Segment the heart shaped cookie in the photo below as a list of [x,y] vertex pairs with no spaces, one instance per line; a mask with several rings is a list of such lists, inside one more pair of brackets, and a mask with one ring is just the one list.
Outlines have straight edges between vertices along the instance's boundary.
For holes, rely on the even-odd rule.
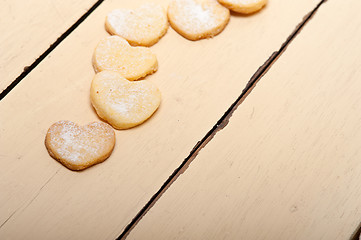
[[82,127],[70,121],[59,121],[52,125],[49,129],[46,135],[45,144],[48,151],[51,156],[68,168],[72,170],[82,170],[98,163],[102,162],[110,156],[114,147],[115,141],[115,136],[114,131],[108,124],[101,122],[94,122]]
[[141,81],[131,82],[122,77],[119,73],[110,71],[103,71],[95,75],[91,85],[90,95],[91,101],[98,115],[112,125],[115,129],[127,129],[133,127],[142,123],[146,120],[156,111],[160,104],[161,98],[160,92],[155,85],[148,81]]
[[115,71],[120,73],[124,77],[129,80],[136,80],[145,76],[153,73],[157,70],[158,64],[156,56],[151,52],[149,48],[143,47],[131,47],[127,41],[122,38],[118,36],[110,36],[100,41],[95,50],[93,57],[93,66],[96,72],[100,72],[106,70]]
[[260,10],[267,4],[267,0],[218,0],[221,4],[235,12],[246,14],[250,14],[256,12]]
[[171,26],[180,34],[186,38],[190,40],[197,40],[212,37],[220,33],[224,29],[228,22],[230,17],[230,11],[217,2],[217,0],[171,0],[168,9],[168,16]]
[[158,42],[161,37],[167,32],[168,26],[168,21],[166,13],[163,8],[159,5],[154,3],[147,3],[134,10],[124,9],[116,9],[112,11],[107,15],[105,25],[106,29],[110,34],[115,35],[122,37],[128,41],[131,45],[136,46],[150,46]]

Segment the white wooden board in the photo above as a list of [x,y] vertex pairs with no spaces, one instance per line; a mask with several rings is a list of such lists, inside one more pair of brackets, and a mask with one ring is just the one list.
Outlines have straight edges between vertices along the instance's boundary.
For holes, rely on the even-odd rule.
[[85,13],[89,10],[96,1],[92,0],[72,1],[74,0],[32,0],[28,1],[20,0],[0,0],[0,66],[0,93],[7,87],[23,72],[25,67],[29,66],[44,52],[73,24]]
[[229,124],[214,137],[199,154],[186,171],[171,186],[132,231],[127,239],[246,239],[250,240],[273,239],[314,240],[349,239],[360,224],[361,214],[361,66],[360,58],[361,54],[360,38],[361,34],[360,1],[328,0],[312,19],[234,113]]
[[211,128],[241,92],[252,75],[272,53],[278,49],[306,14],[317,5],[318,1],[298,1],[272,0],[265,10],[250,17],[233,16],[225,31],[215,38],[196,42],[186,40],[170,29],[163,39],[151,48],[157,55],[159,63],[159,71],[144,80],[153,82],[160,88],[163,98],[160,108],[154,116],[144,124],[134,129],[116,132],[117,142],[114,152],[107,161],[84,172],[72,172],[66,169],[49,156],[44,146],[44,137],[49,126],[56,121],[66,119],[82,124],[98,120],[89,100],[89,87],[94,74],[91,64],[93,50],[100,39],[108,35],[104,29],[104,20],[107,13],[117,7],[134,7],[145,1],[138,1],[106,1],[92,14],[15,88],[0,102],[0,119],[0,145],[1,149],[0,174],[0,238],[21,239],[25,238],[46,239],[114,239],[124,228],[187,156],[193,147]]

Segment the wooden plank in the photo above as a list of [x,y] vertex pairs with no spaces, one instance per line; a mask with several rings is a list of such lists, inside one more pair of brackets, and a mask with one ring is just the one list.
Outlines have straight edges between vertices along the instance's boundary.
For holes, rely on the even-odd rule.
[[16,79],[23,71],[25,67],[30,65],[53,43],[96,2],[96,0],[75,1],[69,0],[59,0],[53,1],[43,0],[39,1],[7,0],[0,0],[0,17],[1,15],[0,26],[0,93]]
[[228,125],[214,136],[213,140],[203,148],[184,174],[180,176],[132,231],[127,239],[319,239],[349,239],[360,222],[361,210],[361,153],[360,149],[361,137],[361,65],[360,61],[361,51],[360,40],[361,34],[360,1],[329,0],[321,6],[320,10],[306,26],[233,114]]
[[146,0],[120,2],[115,0],[105,2],[92,14],[15,88],[0,103],[0,112],[4,113],[0,119],[0,144],[1,148],[0,175],[0,238],[31,238],[114,239],[146,203],[187,156],[193,147],[209,130],[228,107],[241,92],[249,79],[258,68],[282,43],[306,14],[316,6],[318,1],[299,1],[273,0],[262,12],[249,17],[233,16],[225,31],[213,39],[192,42],[184,39],[171,29],[152,49],[157,55],[159,62],[159,71],[145,80],[155,82],[161,90],[163,99],[160,108],[152,118],[144,124],[133,129],[116,132],[117,144],[111,157],[103,163],[83,172],[72,172],[66,169],[50,158],[44,146],[44,137],[49,126],[56,121],[64,119],[84,124],[98,119],[90,104],[89,95],[90,82],[94,75],[91,63],[93,50],[100,39],[108,35],[104,29],[104,20],[107,13],[117,7],[135,7]]

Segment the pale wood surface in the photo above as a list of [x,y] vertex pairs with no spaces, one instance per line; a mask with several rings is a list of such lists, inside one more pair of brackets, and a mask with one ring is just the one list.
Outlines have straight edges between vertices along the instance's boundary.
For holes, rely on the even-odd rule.
[[133,129],[116,132],[117,142],[112,156],[106,162],[82,172],[71,172],[59,164],[48,155],[44,146],[44,137],[49,126],[56,121],[65,119],[84,124],[98,119],[90,104],[89,95],[90,82],[94,75],[91,63],[93,50],[100,39],[108,34],[104,31],[104,20],[107,13],[116,7],[134,7],[145,1],[125,1],[121,3],[115,0],[105,2],[92,14],[14,89],[0,103],[1,116],[0,121],[0,145],[1,149],[0,176],[0,238],[27,239],[114,239],[187,156],[193,147],[211,128],[241,92],[249,79],[258,68],[283,42],[307,13],[317,5],[318,1],[300,1],[274,0],[261,12],[249,17],[233,16],[225,31],[213,39],[191,42],[181,37],[171,29],[152,49],[157,55],[159,62],[159,71],[145,80],[155,83],[160,88],[163,97],[160,109],[156,113],[147,123]]
[[25,67],[30,65],[53,43],[97,1],[95,0],[38,0],[34,1],[14,0],[0,0],[0,86],[0,93],[15,80],[23,71]]
[[322,5],[318,13],[307,25],[234,113],[225,129],[219,131],[211,142],[202,150],[183,175],[181,175],[132,231],[128,239],[291,239],[314,240],[349,239],[360,223],[361,209],[361,75],[361,51],[360,40],[361,34],[360,1],[329,0]]

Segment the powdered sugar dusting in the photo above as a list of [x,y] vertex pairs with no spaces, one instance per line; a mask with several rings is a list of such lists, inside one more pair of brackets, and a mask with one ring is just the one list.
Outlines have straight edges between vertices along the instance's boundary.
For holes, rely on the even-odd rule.
[[76,165],[84,165],[104,155],[104,151],[110,151],[109,147],[104,147],[114,142],[114,132],[109,125],[99,122],[95,122],[82,127],[80,127],[74,123],[69,121],[59,121],[51,126],[48,132],[49,142],[51,150],[56,156],[69,162]]
[[137,120],[142,118],[150,112],[154,111],[154,107],[152,107],[152,100],[155,89],[147,82],[129,82],[126,84],[120,84],[115,88],[111,92],[109,90],[106,98],[108,103],[110,107],[120,120],[129,121]]
[[168,25],[167,17],[165,12],[163,8],[159,5],[154,3],[147,3],[134,10],[128,9],[116,9],[110,12],[107,16],[107,22],[111,29],[112,34],[118,35],[128,40],[131,44],[138,45],[148,45],[152,43],[157,39],[161,37],[165,32]]
[[127,126],[134,126],[139,124],[149,118],[158,107],[160,102],[160,92],[153,84],[147,81],[131,82],[123,78],[117,73],[109,71],[102,71],[104,72],[98,73],[92,84],[96,89],[93,89],[92,92],[98,92],[92,95],[92,103],[99,114],[116,128],[127,128]]
[[123,115],[126,115],[129,111],[131,107],[132,104],[128,103],[130,102],[117,102],[113,101],[112,104],[112,108],[117,112]]
[[193,0],[175,0],[174,3],[176,8],[177,8],[182,12],[178,15],[175,15],[175,21],[182,25],[186,30],[191,31],[193,30],[197,32],[204,28],[209,29],[215,26],[215,18],[211,8],[206,8],[199,3]]
[[152,53],[150,49],[145,47],[131,47],[127,42],[127,41],[118,36],[110,36],[100,41],[98,45],[95,50],[93,62],[94,62],[94,66],[98,72],[105,70],[109,70],[119,72],[121,75],[130,80],[135,80],[142,77],[152,73],[157,70],[157,61],[156,56]]
[[209,31],[217,27],[223,23],[227,18],[228,10],[222,6],[215,0],[209,0],[205,1],[199,0],[173,0],[170,5],[168,10],[169,16],[171,21],[175,23],[178,27],[191,34],[198,34],[205,31]]

